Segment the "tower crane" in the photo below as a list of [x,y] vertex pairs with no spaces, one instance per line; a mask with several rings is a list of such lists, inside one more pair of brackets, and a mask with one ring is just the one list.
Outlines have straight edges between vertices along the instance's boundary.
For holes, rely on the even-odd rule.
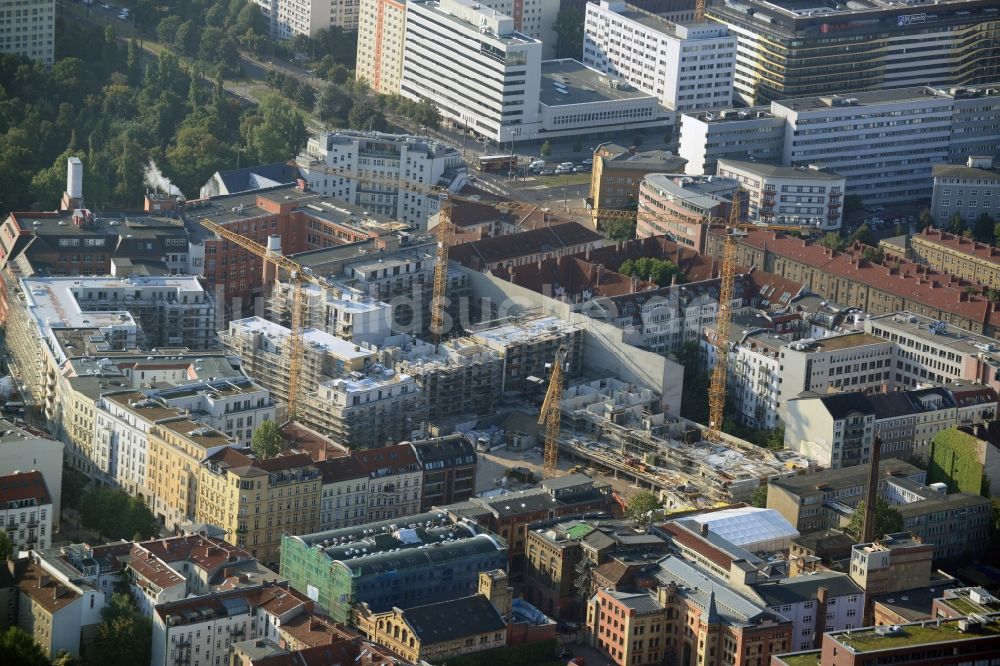
[[331,286],[323,279],[312,274],[311,269],[305,267],[276,251],[263,246],[204,217],[201,224],[208,230],[263,259],[266,269],[268,261],[278,269],[287,272],[292,283],[293,296],[291,314],[289,342],[288,411],[288,419],[293,419],[296,414],[300,395],[303,354],[303,344],[302,339],[304,298],[303,287],[307,282],[338,294],[341,291]]
[[739,233],[740,204],[742,191],[738,190],[733,196],[730,213],[730,225],[725,231],[719,293],[718,314],[716,326],[716,361],[712,371],[709,394],[709,419],[707,437],[710,441],[719,441],[723,426],[727,381],[729,330],[732,318],[732,303],[736,263],[736,238]]
[[559,454],[559,439],[561,424],[561,401],[563,393],[564,379],[564,367],[568,353],[565,346],[560,346],[552,363],[549,384],[540,412],[538,423],[545,426],[544,455],[544,477],[551,478],[556,473]]

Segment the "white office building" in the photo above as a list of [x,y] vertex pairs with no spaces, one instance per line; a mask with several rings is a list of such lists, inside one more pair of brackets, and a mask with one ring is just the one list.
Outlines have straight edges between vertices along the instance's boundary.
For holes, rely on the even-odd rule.
[[521,128],[538,122],[542,43],[515,30],[513,18],[469,0],[415,0],[407,4],[401,95],[415,100],[429,99],[439,107],[443,116],[484,136],[506,142],[517,138]]
[[274,39],[290,39],[297,35],[304,35],[313,37],[322,29],[335,26],[347,31],[354,31],[358,30],[359,0],[252,0],[259,6],[269,25],[270,36]]
[[458,191],[465,183],[465,166],[459,151],[438,141],[416,136],[340,130],[322,133],[309,139],[306,149],[296,160],[301,173],[312,191],[358,206],[369,213],[387,217],[424,229],[428,217],[439,209],[439,195],[428,194],[430,190],[440,184]]
[[785,129],[785,120],[771,113],[769,107],[758,107],[713,111],[696,111],[681,115],[678,122],[679,140],[678,155],[687,160],[685,172],[690,175],[716,174],[718,158],[726,157],[747,160],[757,160],[781,163],[783,156],[783,145]]
[[837,173],[814,167],[786,167],[775,163],[743,161],[728,158],[719,160],[717,170],[719,176],[738,180],[748,199],[748,221],[770,224],[812,227],[827,231],[839,229],[842,223],[843,201],[846,179]]
[[932,197],[933,164],[964,162],[968,156],[991,155],[996,151],[996,128],[1000,120],[1000,84],[987,84],[957,89],[920,87],[781,100],[764,107],[686,114],[682,117],[679,155],[688,160],[688,173],[709,172],[720,158],[767,160],[793,167],[818,165],[841,175],[846,179],[845,195],[859,195],[865,203],[911,202],[916,199]]
[[54,63],[55,23],[56,4],[55,0],[0,0],[0,53],[9,53],[23,56],[50,66]]
[[683,111],[727,106],[731,104],[736,56],[736,39],[723,24],[708,22],[677,24],[633,6],[616,0],[601,0],[599,4],[591,3],[586,4],[583,60],[585,64],[609,75],[619,77],[642,91],[655,95],[662,106],[675,111]]

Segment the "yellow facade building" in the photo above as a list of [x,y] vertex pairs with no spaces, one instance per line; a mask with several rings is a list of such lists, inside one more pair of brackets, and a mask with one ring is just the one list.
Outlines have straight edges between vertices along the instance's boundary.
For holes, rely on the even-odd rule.
[[322,476],[307,454],[283,455],[268,459],[257,459],[249,450],[227,447],[208,456],[198,470],[198,489],[195,520],[224,528],[226,540],[248,550],[264,564],[279,562],[282,534],[308,534],[317,531],[319,523]]

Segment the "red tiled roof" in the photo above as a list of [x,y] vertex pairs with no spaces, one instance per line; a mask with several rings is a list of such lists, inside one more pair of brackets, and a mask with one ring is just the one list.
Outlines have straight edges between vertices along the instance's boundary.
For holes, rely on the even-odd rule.
[[30,471],[0,476],[0,507],[7,508],[9,503],[34,499],[37,505],[51,504],[51,498],[41,471]]
[[931,227],[927,227],[917,236],[922,240],[995,263],[1000,264],[1000,249],[977,241],[959,236]]
[[[249,552],[220,539],[199,534],[151,540],[136,544],[136,548],[147,551],[167,563],[187,561],[202,569],[210,572],[230,562],[243,562],[255,559]],[[141,551],[133,551],[133,555]]]
[[369,474],[385,468],[397,470],[418,464],[413,448],[405,444],[398,444],[384,447],[354,451],[352,455],[362,469]]
[[54,578],[39,565],[31,562],[18,580],[18,586],[21,591],[53,615],[64,608],[80,597],[74,590],[64,585]]
[[314,613],[302,613],[281,625],[280,632],[286,634],[299,644],[311,647],[329,644],[337,640],[358,638],[359,635],[345,625],[337,623],[328,617]]
[[463,265],[474,268],[494,263],[585,244],[603,242],[603,236],[575,221],[508,235],[493,237],[456,245],[450,249],[450,257]]
[[593,297],[617,296],[655,287],[655,284],[644,280],[636,280],[594,262],[590,262],[578,255],[543,259],[539,262],[517,266],[509,269],[501,267],[492,270],[492,274],[499,278],[543,294],[548,286],[553,296],[558,297],[557,289],[562,288],[566,296],[571,299],[586,290],[590,291]]
[[740,242],[753,248],[766,251],[819,269],[826,273],[864,284],[896,296],[977,322],[986,323],[994,313],[988,300],[980,296],[966,294],[967,283],[955,277],[900,258],[898,266],[873,264],[861,258],[861,247],[857,246],[838,252],[778,232],[750,230]]
[[258,658],[248,661],[253,666],[329,666],[337,664],[353,664],[358,660],[359,656],[360,645],[354,641],[341,639],[335,643],[317,646],[282,654],[276,654]]

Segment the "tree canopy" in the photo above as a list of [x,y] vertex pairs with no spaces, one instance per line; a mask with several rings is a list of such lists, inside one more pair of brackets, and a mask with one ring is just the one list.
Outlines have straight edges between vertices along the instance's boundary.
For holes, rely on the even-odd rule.
[[274,421],[266,418],[257,428],[253,433],[251,447],[254,454],[257,458],[266,459],[275,457],[283,449],[283,439],[278,424]]
[[[876,513],[875,538],[881,538],[888,534],[899,532],[903,530],[904,526],[902,515],[884,497],[878,496],[876,500]],[[862,500],[858,505],[848,525],[845,529],[845,533],[856,539],[860,539],[863,527],[866,501]]]
[[648,257],[643,257],[637,260],[627,259],[619,267],[618,272],[640,279],[652,281],[660,286],[670,285],[675,276],[679,284],[687,281],[681,269],[672,261]]
[[648,520],[650,512],[655,513],[663,510],[663,504],[653,492],[645,490],[640,490],[630,497],[626,504],[626,513],[629,518],[639,521]]
[[33,637],[17,626],[11,626],[4,632],[0,634],[0,663],[11,666],[49,666],[49,661],[38,644],[34,641]]
[[112,664],[148,664],[151,657],[152,627],[151,621],[140,612],[129,595],[115,592],[102,613],[102,619],[92,651],[100,656],[101,663]]
[[131,496],[119,489],[103,487],[88,490],[83,496],[80,503],[81,522],[86,527],[97,531],[100,535],[113,539],[147,539],[157,535],[159,531],[159,524],[148,507],[140,498]]

